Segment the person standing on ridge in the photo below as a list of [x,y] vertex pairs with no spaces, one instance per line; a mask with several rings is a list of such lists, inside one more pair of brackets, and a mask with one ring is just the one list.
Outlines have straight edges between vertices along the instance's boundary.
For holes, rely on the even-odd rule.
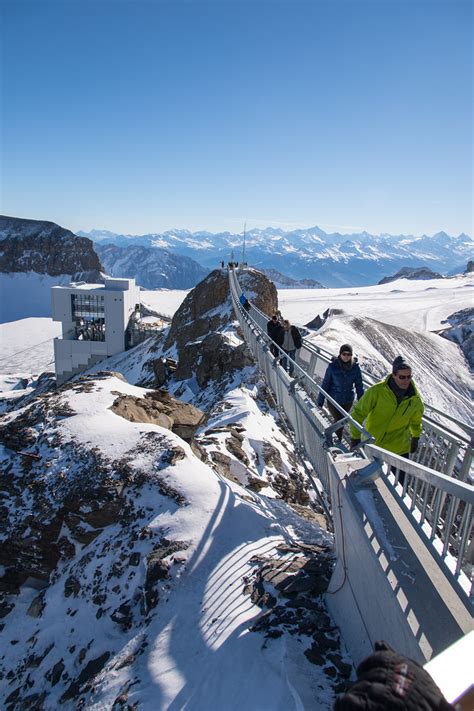
[[[334,357],[328,366],[321,386],[324,391],[330,396],[348,413],[351,409],[354,399],[354,387],[359,401],[363,395],[364,390],[361,371],[356,358],[353,358],[353,354],[352,347],[348,344],[343,344],[340,348],[338,357]],[[328,399],[327,406],[333,418],[334,423],[340,420],[345,416],[342,411],[338,410]],[[325,396],[320,392],[316,403],[320,407],[324,405]],[[341,441],[343,432],[343,426],[335,432],[340,442]]]
[[[361,424],[365,423],[366,430],[374,437],[376,445],[405,458],[409,458],[410,453],[415,453],[417,449],[422,430],[422,419],[424,407],[421,397],[412,378],[412,368],[406,359],[398,355],[394,360],[392,366],[392,374],[380,382],[367,389],[363,396],[354,407],[351,412],[352,418]],[[355,448],[360,442],[360,432],[354,425],[350,423],[351,449]],[[399,471],[399,482],[403,485],[405,476],[405,472]]]
[[277,314],[274,314],[271,318],[267,323],[267,333],[270,338],[273,342],[270,346],[271,353],[276,357],[279,351],[277,346],[281,346],[283,342],[284,334],[283,328],[281,324]]
[[290,376],[293,374],[294,366],[292,361],[295,360],[296,350],[300,348],[302,344],[302,337],[297,327],[290,324],[289,320],[283,320],[283,336],[282,349],[288,358],[284,356],[281,361],[282,367],[287,370]]

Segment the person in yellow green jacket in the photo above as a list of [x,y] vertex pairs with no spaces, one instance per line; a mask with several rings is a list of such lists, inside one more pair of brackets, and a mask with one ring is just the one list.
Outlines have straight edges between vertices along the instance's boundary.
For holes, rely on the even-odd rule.
[[[422,428],[422,417],[424,410],[423,402],[412,378],[412,369],[406,359],[398,355],[392,363],[392,374],[380,382],[367,389],[364,394],[351,411],[352,418],[361,424],[374,437],[376,445],[402,456],[407,457],[416,451]],[[352,423],[350,427],[351,443],[352,450],[360,443],[360,433]]]

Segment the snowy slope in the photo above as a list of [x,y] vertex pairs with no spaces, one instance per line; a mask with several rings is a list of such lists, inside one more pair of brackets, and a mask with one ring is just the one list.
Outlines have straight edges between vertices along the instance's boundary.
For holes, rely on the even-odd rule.
[[71,280],[71,275],[52,276],[45,274],[38,274],[34,272],[17,272],[13,273],[0,273],[0,323],[11,322],[30,317],[47,317],[51,315],[51,287],[58,285],[68,285]]
[[0,324],[0,373],[7,374],[17,373],[38,374],[46,370],[54,371],[54,350],[53,339],[61,335],[61,323],[53,321],[49,318],[26,318],[19,320]]
[[425,403],[429,404],[470,424],[474,424],[472,409],[472,399],[474,391],[474,380],[460,349],[456,344],[431,333],[418,333],[413,330],[387,324],[374,319],[337,315],[329,318],[318,332],[309,338],[312,342],[323,347],[336,355],[342,342],[351,344],[362,368],[377,380],[384,378],[391,370],[391,364],[396,356],[402,354],[412,366],[414,379]]
[[342,309],[346,314],[365,316],[418,332],[435,331],[443,328],[443,322],[451,313],[473,305],[474,299],[474,276],[473,273],[448,279],[425,281],[415,281],[403,279],[381,285],[352,289],[278,290],[279,302],[282,313],[291,320],[302,325],[310,321],[318,314],[322,315],[326,309]]
[[[313,493],[306,488],[304,472],[256,369],[250,365],[222,383],[196,389],[195,378],[171,385],[172,392],[205,408],[206,419],[196,432],[192,446],[170,430],[148,422],[127,420],[109,409],[120,395],[143,399],[149,391],[135,384],[143,380],[147,361],[161,355],[164,336],[97,365],[88,376],[36,397],[28,386],[21,401],[21,380],[12,375],[1,378],[7,411],[0,424],[5,446],[0,446],[2,502],[0,577],[21,593],[0,594],[3,645],[0,651],[0,699],[6,709],[22,703],[26,708],[111,710],[128,707],[148,711],[188,708],[202,711],[331,710],[334,693],[353,670],[320,595],[331,563],[328,551],[333,539],[320,525],[323,520]],[[393,354],[410,349],[417,381],[425,397],[454,413],[466,416],[470,378],[457,346],[429,332],[417,333],[411,324],[438,324],[445,311],[472,293],[463,280],[452,281],[453,299],[443,279],[434,291],[423,291],[410,282],[411,299],[401,300],[404,292],[380,286],[364,296],[368,315],[333,315],[313,338],[334,353],[341,341],[351,341],[362,362],[378,376],[385,372]],[[38,326],[37,338],[42,337],[51,321],[32,319],[2,326],[17,350],[30,345],[32,329]],[[158,312],[174,311],[184,294],[157,290],[143,295]],[[241,343],[233,323],[222,326],[228,344]],[[298,302],[289,298],[281,306],[286,316]],[[34,372],[41,358],[24,355]],[[398,321],[401,304],[406,306],[403,329]],[[105,369],[124,374],[129,382],[112,374],[98,374]],[[320,571],[314,579],[303,571],[305,566]],[[310,582],[309,597],[297,590]],[[304,314],[306,302],[300,301],[299,314]]]
[[142,289],[140,294],[141,302],[155,311],[166,316],[172,317],[181,304],[184,299],[189,292],[189,290],[173,290],[167,289],[145,290]]
[[[14,609],[3,619],[5,645],[0,653],[1,699],[39,704],[47,711],[59,708],[76,709],[80,698],[88,709],[111,709],[119,697],[143,710],[179,708],[271,709],[330,709],[338,676],[332,663],[311,663],[304,653],[315,642],[308,633],[290,634],[283,629],[268,638],[250,629],[263,612],[250,598],[244,584],[255,575],[256,559],[280,558],[287,567],[301,554],[288,549],[300,543],[327,547],[332,538],[313,523],[304,520],[273,495],[257,495],[220,476],[207,463],[200,461],[179,437],[155,425],[128,422],[108,409],[119,393],[143,397],[145,391],[112,376],[77,384],[53,397],[63,417],[43,423],[36,453],[42,457],[43,498],[54,497],[48,505],[59,506],[67,491],[80,484],[83,494],[89,485],[84,468],[85,452],[92,452],[101,469],[89,474],[101,482],[104,476],[123,488],[121,516],[96,529],[97,524],[86,526],[93,538],[83,546],[74,541],[72,523],[62,524],[63,550],[73,547],[61,561],[44,594],[25,584]],[[228,407],[214,414],[205,428],[223,432],[230,417],[234,426],[248,426],[252,440],[281,447],[283,439],[272,416],[255,407],[255,390],[240,387],[229,393]],[[22,472],[21,461],[2,449],[2,465],[11,462],[17,478],[31,480],[39,464]],[[164,548],[168,549],[152,586],[149,572],[154,553]],[[21,525],[18,507],[9,509],[10,526]],[[84,501],[77,512],[82,517],[90,517],[91,505]],[[340,646],[333,631],[328,638],[334,653]],[[22,505],[27,509],[35,504],[30,496]],[[320,620],[328,618],[322,609]]]

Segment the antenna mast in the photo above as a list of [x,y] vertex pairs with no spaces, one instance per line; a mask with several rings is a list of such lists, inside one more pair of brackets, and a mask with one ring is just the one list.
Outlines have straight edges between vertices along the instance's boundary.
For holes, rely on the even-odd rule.
[[246,238],[246,223],[245,221],[244,226],[243,242],[242,259],[242,266],[246,265],[245,264],[245,258]]

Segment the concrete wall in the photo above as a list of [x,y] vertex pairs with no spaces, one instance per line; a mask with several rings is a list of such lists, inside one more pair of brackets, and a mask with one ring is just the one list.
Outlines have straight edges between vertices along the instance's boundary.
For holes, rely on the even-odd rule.
[[[125,350],[125,334],[129,319],[140,299],[140,292],[133,279],[120,279],[108,278],[104,285],[74,285],[53,287],[51,291],[53,321],[62,321],[62,338],[54,340],[55,366],[57,381],[59,385],[73,375],[86,369],[96,362]],[[75,323],[72,318],[71,294],[99,293],[104,296],[105,341],[96,341],[78,340],[74,338]]]
[[372,651],[375,640],[385,640],[398,651],[422,663],[439,653],[472,628],[472,618],[452,590],[426,546],[422,544],[411,523],[405,515],[382,477],[366,487],[358,489],[346,476],[352,469],[348,461],[336,462],[330,466],[331,497],[335,530],[337,562],[326,597],[328,607],[341,632],[352,659],[357,664]]
[[129,319],[135,308],[135,305],[140,303],[140,296],[138,287],[136,287],[134,280],[122,279],[111,279],[106,280],[104,293],[105,299],[105,318],[107,351],[107,355],[113,355],[125,350],[125,332]]
[[72,330],[74,330],[74,323],[72,319],[71,296],[73,290],[68,287],[52,287],[51,292],[52,320],[62,322],[62,331],[63,339]]

